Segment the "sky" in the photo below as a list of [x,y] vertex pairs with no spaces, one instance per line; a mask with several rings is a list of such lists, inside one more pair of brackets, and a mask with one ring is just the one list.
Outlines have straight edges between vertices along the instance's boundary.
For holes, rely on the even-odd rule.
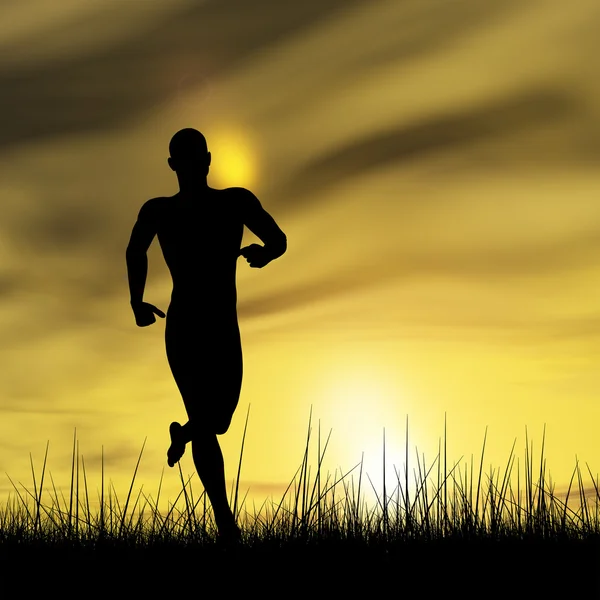
[[[240,486],[258,499],[281,494],[303,458],[309,418],[324,440],[331,431],[324,468],[348,470],[362,459],[374,482],[381,481],[384,428],[388,476],[404,459],[407,420],[412,470],[416,451],[432,463],[446,424],[448,461],[479,457],[486,432],[485,465],[505,467],[512,444],[523,461],[527,433],[537,461],[544,433],[546,465],[558,489],[565,488],[577,461],[600,471],[598,437],[600,380],[600,84],[594,59],[599,53],[600,4],[588,0],[502,0],[391,0],[217,1],[7,0],[0,1],[0,338],[0,498],[13,490],[9,478],[31,486],[30,455],[38,473],[49,442],[48,467],[57,483],[68,488],[74,435],[92,488],[98,485],[102,452],[106,474],[126,493],[141,447],[145,445],[137,482],[154,491],[164,470],[163,493],[174,497],[180,487],[178,470],[166,467],[169,422],[186,420],[183,405],[165,359],[163,319],[147,329],[137,328],[129,305],[125,251],[139,208],[149,198],[175,194],[178,180],[167,165],[168,141],[177,130],[192,126],[205,134],[213,159],[207,183],[213,187],[243,186],[253,191],[289,238],[287,253],[260,271],[238,262],[238,312],[244,352],[244,379],[238,408],[229,431],[221,437],[228,482],[236,473],[246,417],[249,413]],[[150,263],[145,300],[167,311],[171,280],[155,240],[148,253]],[[190,451],[181,460],[183,474],[194,473]],[[257,241],[246,231],[244,244]]]

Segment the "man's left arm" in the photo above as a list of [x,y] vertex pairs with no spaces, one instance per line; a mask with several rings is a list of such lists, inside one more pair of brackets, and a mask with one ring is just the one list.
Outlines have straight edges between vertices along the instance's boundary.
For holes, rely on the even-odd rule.
[[273,260],[283,255],[287,249],[287,237],[277,224],[273,218],[263,207],[254,194],[244,188],[240,188],[241,192],[242,208],[244,223],[265,245],[252,244],[240,250],[240,254],[247,259],[251,267],[261,268]]

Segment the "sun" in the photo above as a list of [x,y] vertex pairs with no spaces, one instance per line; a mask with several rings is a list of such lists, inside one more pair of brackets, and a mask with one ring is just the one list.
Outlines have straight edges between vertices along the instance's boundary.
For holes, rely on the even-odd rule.
[[252,142],[249,134],[240,128],[228,127],[207,135],[208,148],[211,153],[211,163],[209,176],[216,187],[241,187],[252,188],[257,178],[257,163],[255,146]]
[[393,379],[386,374],[384,370],[371,366],[365,365],[350,367],[346,366],[330,373],[322,386],[319,403],[324,413],[324,421],[330,424],[332,430],[328,460],[323,463],[350,468],[362,460],[364,485],[371,489],[367,474],[378,492],[382,489],[384,478],[384,434],[385,436],[385,471],[386,489],[397,482],[395,470],[401,470],[405,455],[404,436],[398,437],[403,425],[402,413],[403,409],[401,395]]

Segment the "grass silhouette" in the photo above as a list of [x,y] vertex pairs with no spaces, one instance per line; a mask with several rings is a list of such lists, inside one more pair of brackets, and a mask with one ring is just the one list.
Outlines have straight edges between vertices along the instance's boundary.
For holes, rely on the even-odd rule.
[[[385,591],[389,576],[400,577],[404,591],[445,590],[454,577],[463,577],[463,586],[489,585],[494,581],[513,581],[522,592],[527,584],[538,593],[547,587],[555,593],[562,584],[571,592],[599,593],[597,573],[600,565],[600,490],[587,463],[585,468],[592,482],[593,495],[588,494],[579,462],[575,466],[565,499],[558,497],[547,473],[543,439],[539,466],[533,463],[533,445],[526,436],[525,457],[522,466],[514,453],[514,443],[504,469],[483,470],[487,429],[478,465],[446,462],[446,430],[436,458],[428,466],[416,451],[416,466],[410,472],[407,419],[404,471],[395,470],[391,490],[383,476],[383,490],[376,491],[361,462],[345,473],[322,474],[322,466],[330,436],[322,444],[320,424],[317,439],[318,464],[312,477],[308,457],[313,440],[310,416],[303,459],[279,502],[267,502],[250,512],[238,491],[248,419],[247,414],[236,477],[231,492],[231,505],[242,531],[242,543],[235,548],[219,545],[212,512],[204,492],[197,496],[179,467],[181,491],[165,512],[159,510],[162,474],[155,499],[141,490],[133,492],[144,449],[142,445],[125,501],[120,501],[112,484],[106,485],[103,460],[98,511],[92,511],[84,461],[74,436],[69,497],[65,497],[57,488],[47,468],[48,445],[39,477],[31,464],[33,490],[11,482],[15,491],[0,509],[0,558],[5,565],[38,564],[56,569],[76,561],[79,574],[108,563],[112,573],[131,574],[126,565],[192,564],[208,573],[231,564],[232,574],[249,573],[270,564],[271,578],[286,575],[294,581],[311,568],[334,572],[341,567],[354,577],[338,579],[334,587],[355,590],[360,583]],[[364,489],[368,481],[376,496],[375,506],[367,506]],[[574,581],[565,576],[574,569],[587,575]],[[356,579],[358,571],[371,575]],[[385,436],[382,461],[385,472]]]

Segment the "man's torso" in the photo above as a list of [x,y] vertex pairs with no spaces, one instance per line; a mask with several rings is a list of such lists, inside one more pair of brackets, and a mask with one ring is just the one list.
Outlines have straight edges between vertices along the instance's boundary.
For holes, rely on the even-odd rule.
[[156,198],[157,236],[173,281],[172,303],[185,304],[189,301],[196,305],[204,305],[226,310],[236,308],[236,266],[242,239],[244,226],[239,197],[232,189],[219,190],[208,188],[196,197],[183,197],[178,194],[172,197]]

